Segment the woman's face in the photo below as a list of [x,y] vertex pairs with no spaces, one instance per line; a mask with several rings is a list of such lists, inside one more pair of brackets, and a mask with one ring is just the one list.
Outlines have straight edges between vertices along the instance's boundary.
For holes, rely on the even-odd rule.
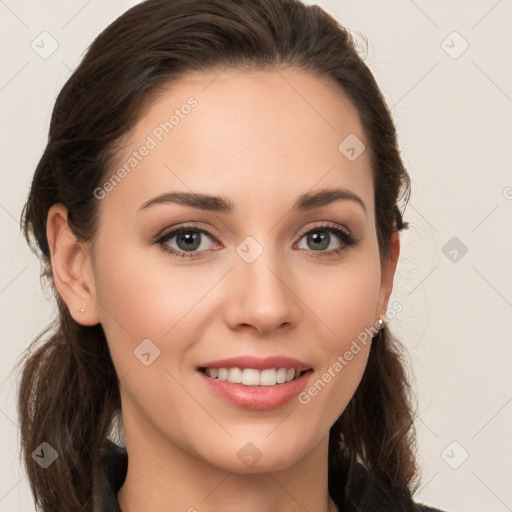
[[[275,71],[192,73],[157,98],[134,128],[109,174],[111,183],[97,191],[100,220],[92,254],[93,279],[91,289],[120,382],[120,388],[128,448],[149,450],[156,456],[179,455],[239,473],[282,469],[294,464],[316,447],[325,449],[329,430],[354,394],[365,368],[371,341],[361,343],[361,334],[385,314],[395,265],[380,266],[375,223],[374,198],[369,147],[355,109],[335,85],[301,70],[282,69]],[[305,371],[297,381],[254,387],[247,383],[282,381],[300,367]],[[221,378],[244,379],[238,384],[213,379],[199,368],[217,368]],[[315,200],[318,191],[340,191]],[[264,361],[271,357],[292,358],[297,361]],[[218,360],[246,357],[245,361],[218,363]],[[165,201],[165,194],[178,194],[173,201]],[[268,367],[287,371],[253,371]],[[169,233],[185,226],[181,233]]]

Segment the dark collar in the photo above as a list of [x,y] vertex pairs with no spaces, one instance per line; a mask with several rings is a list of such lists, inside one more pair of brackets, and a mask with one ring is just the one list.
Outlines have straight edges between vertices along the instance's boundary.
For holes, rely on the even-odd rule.
[[[338,468],[332,468],[329,472],[328,488],[330,494],[341,512],[442,512],[438,510],[414,503],[410,495],[394,492],[387,486],[359,464],[352,466],[349,471]],[[123,484],[127,473],[128,459],[126,449],[121,447],[106,438],[102,450],[102,465],[101,488],[100,492],[102,503],[101,512],[122,512],[117,497],[117,493]]]
[[101,469],[100,490],[101,508],[100,512],[121,512],[117,497],[117,493],[123,484],[127,474],[128,458],[126,449],[121,447],[106,438],[101,450],[102,467]]

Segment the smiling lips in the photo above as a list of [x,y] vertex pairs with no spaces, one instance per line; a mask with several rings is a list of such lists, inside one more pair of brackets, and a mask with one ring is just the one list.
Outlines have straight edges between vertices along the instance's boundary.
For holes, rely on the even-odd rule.
[[274,408],[284,404],[295,398],[304,386],[313,369],[310,365],[296,359],[283,356],[272,356],[263,359],[251,356],[238,357],[202,363],[197,368],[208,386],[217,394],[236,406],[258,410]]

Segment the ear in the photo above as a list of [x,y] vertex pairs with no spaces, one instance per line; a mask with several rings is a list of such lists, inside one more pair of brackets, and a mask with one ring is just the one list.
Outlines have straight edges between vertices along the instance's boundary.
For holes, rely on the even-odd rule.
[[377,313],[381,318],[385,319],[389,301],[393,286],[394,277],[400,252],[400,244],[399,231],[395,228],[391,234],[390,249],[390,257],[382,263],[381,282],[379,296]]
[[[60,203],[52,206],[49,211],[46,226],[52,266],[54,283],[62,299],[67,305],[73,319],[78,323],[89,326],[95,325],[100,322],[94,284],[94,277],[89,250],[83,243],[78,241],[70,229],[68,223],[68,213],[66,207]],[[83,314],[78,311],[84,309]]]

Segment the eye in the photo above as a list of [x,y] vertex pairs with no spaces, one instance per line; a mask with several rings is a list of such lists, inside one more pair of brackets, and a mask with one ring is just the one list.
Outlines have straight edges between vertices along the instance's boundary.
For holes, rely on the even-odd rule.
[[[314,256],[329,256],[338,255],[352,246],[356,245],[357,241],[348,231],[335,224],[325,224],[325,223],[310,229],[301,235],[301,240],[305,238],[308,245],[314,249],[309,251],[309,255]],[[332,234],[334,234],[341,242],[337,247],[327,250],[333,241]],[[299,241],[298,246],[302,248]]]
[[[169,253],[176,257],[192,258],[197,256],[196,252],[201,252],[207,249],[207,244],[204,243],[204,237],[214,240],[215,239],[211,233],[204,229],[193,226],[181,226],[165,234],[157,241],[165,252]],[[177,247],[173,247],[167,243],[173,239],[176,239],[175,244],[176,242]]]

